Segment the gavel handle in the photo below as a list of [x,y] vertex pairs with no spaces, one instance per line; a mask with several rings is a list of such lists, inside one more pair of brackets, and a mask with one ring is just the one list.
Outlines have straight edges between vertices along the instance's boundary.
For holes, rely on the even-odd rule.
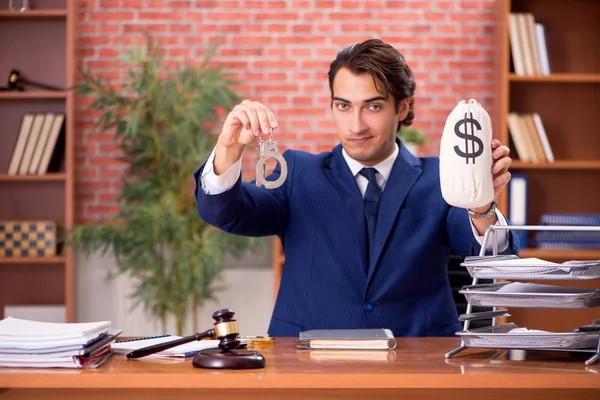
[[214,329],[209,329],[209,330],[199,333],[178,339],[168,342],[158,344],[146,347],[135,350],[127,354],[127,358],[139,358],[162,351],[166,350],[173,347],[187,343],[204,339],[210,337],[214,337],[215,334]]
[[62,91],[64,89],[54,86],[50,85],[32,81],[25,79],[20,79],[23,83],[38,87],[42,89],[58,91]]

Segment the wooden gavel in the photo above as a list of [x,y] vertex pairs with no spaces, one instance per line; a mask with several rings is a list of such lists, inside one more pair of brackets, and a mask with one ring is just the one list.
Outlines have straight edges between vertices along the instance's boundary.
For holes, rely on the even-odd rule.
[[127,354],[127,358],[139,358],[162,351],[180,345],[194,341],[210,338],[215,338],[220,341],[218,347],[223,352],[227,352],[240,347],[239,330],[237,322],[234,318],[235,312],[230,309],[221,309],[213,313],[212,318],[215,320],[214,327],[203,332],[171,341],[150,346],[135,350]]
[[0,88],[0,90],[9,91],[20,91],[24,90],[22,84],[27,84],[38,87],[42,89],[57,91],[61,91],[65,89],[54,86],[37,82],[32,81],[27,79],[21,74],[19,70],[14,69],[9,73],[8,84],[6,87]]

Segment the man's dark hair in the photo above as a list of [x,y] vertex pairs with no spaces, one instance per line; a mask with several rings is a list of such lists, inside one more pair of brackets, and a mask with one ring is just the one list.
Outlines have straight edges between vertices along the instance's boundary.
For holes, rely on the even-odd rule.
[[333,82],[338,71],[342,68],[348,68],[353,74],[369,73],[373,78],[377,90],[387,97],[391,93],[396,108],[398,111],[400,101],[409,97],[409,111],[406,118],[398,124],[398,132],[402,126],[412,125],[414,117],[414,94],[416,85],[412,72],[401,54],[393,47],[378,39],[370,39],[363,42],[349,46],[338,53],[336,59],[332,62],[328,73],[330,90],[333,98]]

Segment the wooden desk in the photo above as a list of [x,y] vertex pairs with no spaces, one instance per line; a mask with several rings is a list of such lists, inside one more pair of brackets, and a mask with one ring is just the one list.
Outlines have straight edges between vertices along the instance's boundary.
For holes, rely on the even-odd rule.
[[600,365],[584,366],[584,359],[564,353],[532,352],[527,360],[491,359],[494,351],[470,349],[451,359],[445,359],[443,354],[459,345],[459,338],[416,338],[398,339],[398,349],[387,352],[341,352],[296,350],[293,338],[276,338],[276,345],[260,348],[267,361],[265,369],[249,370],[209,370],[194,368],[190,360],[127,359],[123,356],[114,356],[98,370],[66,370],[14,369],[0,368],[0,396],[0,400],[17,399],[65,399],[107,400],[126,399],[136,400],[161,399],[312,399],[332,398],[341,399],[428,399],[441,394],[444,399],[463,399],[467,396],[485,396],[484,400],[513,398],[542,399],[600,399]]

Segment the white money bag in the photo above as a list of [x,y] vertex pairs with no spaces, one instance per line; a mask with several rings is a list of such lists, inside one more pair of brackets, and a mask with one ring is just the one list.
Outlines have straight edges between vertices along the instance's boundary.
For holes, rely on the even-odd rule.
[[447,118],[441,140],[440,147],[440,176],[442,196],[449,205],[464,208],[475,208],[484,206],[492,202],[494,198],[493,176],[492,169],[493,160],[491,147],[492,135],[492,129],[490,116],[482,106],[474,99],[467,101],[461,100]]

